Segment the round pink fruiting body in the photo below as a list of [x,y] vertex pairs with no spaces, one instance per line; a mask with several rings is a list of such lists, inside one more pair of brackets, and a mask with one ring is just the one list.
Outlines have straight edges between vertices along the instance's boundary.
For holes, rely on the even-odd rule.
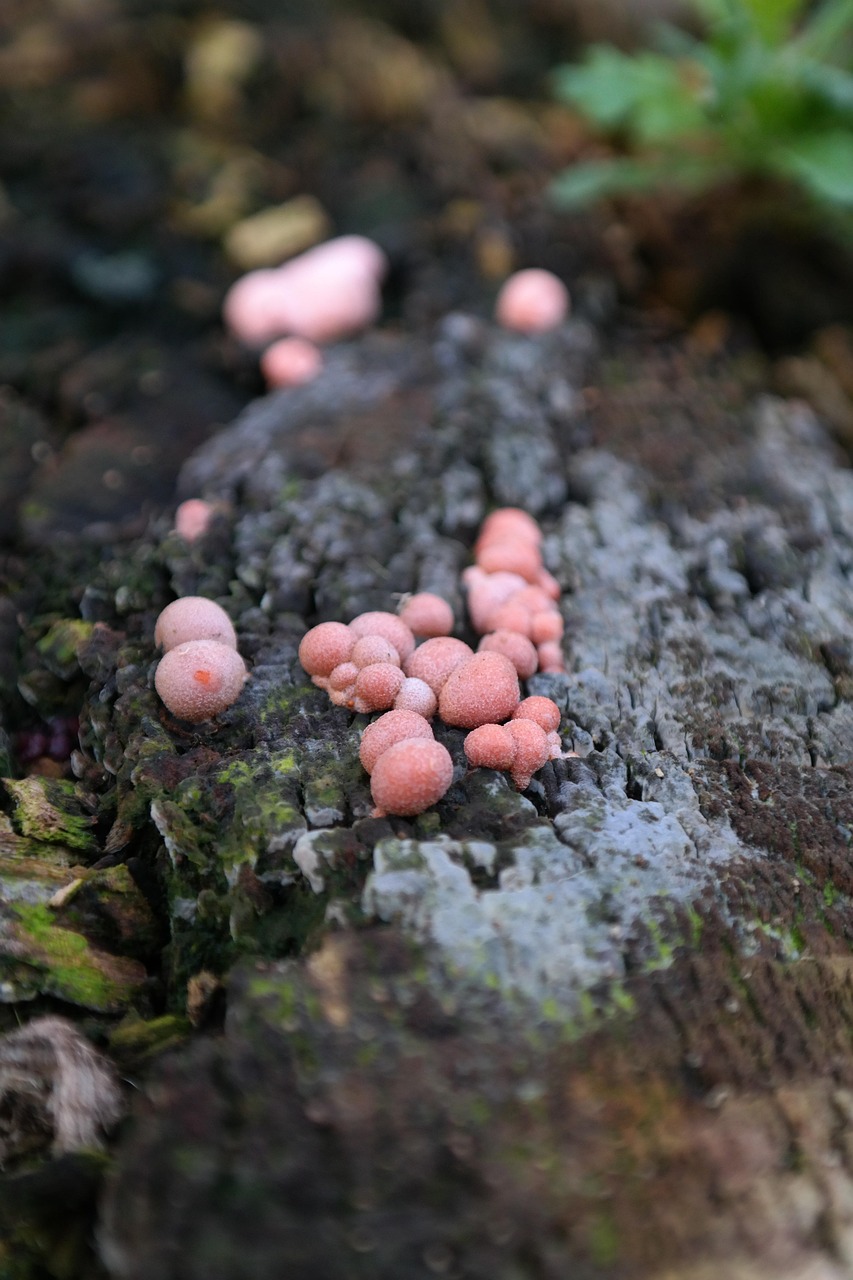
[[537,549],[523,543],[504,541],[490,542],[477,553],[477,564],[485,572],[491,574],[499,571],[517,574],[527,582],[536,583],[541,569],[541,560]]
[[547,733],[558,730],[561,719],[561,712],[559,707],[552,699],[539,695],[532,695],[522,700],[512,715],[512,719],[526,718],[534,721]]
[[511,769],[513,783],[519,791],[529,786],[533,774],[551,758],[551,746],[547,734],[537,722],[525,718],[511,719],[506,727],[515,741],[516,753]]
[[353,661],[347,661],[336,666],[330,673],[327,679],[327,685],[330,691],[341,691],[355,684],[359,669]]
[[199,640],[213,640],[237,650],[237,639],[233,625],[226,611],[214,601],[204,597],[188,596],[179,598],[166,606],[156,620],[154,636],[155,644],[166,652],[185,642]]
[[248,346],[258,346],[269,342],[287,332],[287,326],[283,328],[277,314],[281,291],[277,270],[266,268],[247,273],[236,281],[227,292],[223,304],[223,318],[226,325],[237,338]]
[[378,815],[388,814],[411,816],[418,814],[437,802],[448,790],[453,778],[453,764],[449,752],[441,743],[420,738],[409,738],[397,743],[384,752],[376,762],[371,777],[371,791]]
[[501,653],[483,652],[475,654],[455,668],[446,681],[439,696],[439,714],[447,724],[463,728],[472,729],[484,724],[501,722],[509,718],[520,700],[518,676],[513,663]]
[[538,656],[536,648],[526,636],[514,631],[504,629],[495,631],[483,637],[478,646],[478,652],[493,652],[502,654],[512,662],[520,679],[526,679],[535,673],[538,667]]
[[534,545],[539,545],[543,535],[540,527],[536,521],[528,512],[516,507],[495,508],[484,520],[480,528],[478,540],[485,542],[497,535],[509,534],[521,540],[530,542]]
[[394,708],[412,711],[428,719],[432,718],[437,710],[438,703],[436,694],[425,681],[417,677],[406,677],[394,701]]
[[565,671],[565,663],[561,645],[556,642],[545,642],[537,646],[540,671],[555,673]]
[[462,576],[467,590],[467,607],[473,626],[478,633],[482,633],[490,629],[490,619],[494,612],[527,585],[525,579],[514,573],[487,573],[475,564],[465,569]]
[[488,619],[488,631],[495,631],[507,630],[529,638],[531,634],[532,616],[529,609],[512,598],[492,612]]
[[562,617],[557,611],[553,610],[543,610],[532,615],[530,626],[530,639],[537,645],[549,642],[559,642],[564,632],[564,622]]
[[356,640],[350,656],[350,662],[360,669],[372,664],[382,662],[400,666],[400,659],[398,649],[381,635],[365,635]]
[[210,526],[214,511],[213,504],[201,499],[188,499],[178,505],[175,515],[174,531],[187,542],[194,542],[205,534]]
[[534,268],[516,272],[507,279],[498,294],[495,306],[496,319],[505,328],[528,334],[542,333],[554,329],[564,322],[569,311],[570,303],[569,293],[562,281],[551,272]]
[[406,676],[416,677],[426,682],[437,696],[454,669],[472,656],[473,650],[464,642],[452,637],[436,637],[426,641],[415,650],[403,665]]
[[357,639],[371,635],[381,636],[394,646],[398,653],[401,663],[404,663],[415,647],[415,639],[413,633],[397,615],[383,611],[369,611],[355,617],[348,625],[353,636]]
[[454,625],[454,617],[452,609],[448,602],[433,593],[421,592],[409,597],[400,608],[399,616],[418,638],[432,638],[450,635]]
[[526,585],[523,589],[511,597],[509,603],[521,605],[528,609],[532,615],[542,611],[555,611],[556,605],[549,595],[540,587],[536,585]]
[[536,577],[536,584],[544,590],[551,600],[556,601],[559,599],[561,592],[560,585],[556,578],[546,569],[541,567]]
[[487,767],[499,770],[508,770],[512,767],[516,753],[516,745],[513,737],[505,726],[497,724],[485,724],[469,732],[464,740],[463,747],[469,763],[474,767]]
[[[554,731],[550,731],[546,733],[550,750],[550,759],[556,759],[563,758],[562,742],[558,732]],[[573,752],[568,752],[567,755],[577,755]]]
[[333,669],[342,663],[349,661],[355,638],[348,626],[335,620],[318,624],[307,632],[300,643],[298,653],[299,660],[304,669],[310,676],[324,678],[329,676]]
[[262,354],[260,360],[260,368],[267,385],[272,388],[298,387],[312,380],[321,372],[323,361],[322,353],[315,344],[299,337],[289,337],[279,339],[271,344]]
[[380,756],[393,745],[408,738],[434,739],[433,730],[425,718],[410,710],[390,710],[366,727],[362,735],[360,744],[359,755],[362,766],[370,774]]
[[377,711],[385,711],[391,708],[404,680],[403,672],[398,665],[385,662],[370,663],[361,669],[355,681],[353,707],[358,713],[369,713]]
[[386,268],[386,258],[378,246],[363,237],[345,236],[319,245],[277,268],[253,271],[238,279],[228,292],[223,305],[224,320],[235,336],[249,345],[263,345],[288,334],[316,342],[334,341],[373,322],[381,310],[380,282]]
[[234,648],[212,640],[196,640],[181,644],[167,652],[158,664],[155,674],[155,689],[171,714],[196,724],[220,713],[236,701],[248,676],[244,661]]

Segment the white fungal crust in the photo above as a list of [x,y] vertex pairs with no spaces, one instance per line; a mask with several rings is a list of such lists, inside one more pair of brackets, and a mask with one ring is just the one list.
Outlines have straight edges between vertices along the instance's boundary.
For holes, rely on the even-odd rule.
[[235,650],[223,644],[209,640],[197,640],[180,645],[166,653],[159,663],[155,673],[155,689],[170,712],[179,718],[194,723],[200,723],[222,712],[236,701],[248,676],[243,659]]
[[175,600],[163,609],[155,624],[155,644],[165,652],[189,641],[212,640],[236,650],[237,638],[232,622],[223,608],[214,601],[204,597],[186,596]]

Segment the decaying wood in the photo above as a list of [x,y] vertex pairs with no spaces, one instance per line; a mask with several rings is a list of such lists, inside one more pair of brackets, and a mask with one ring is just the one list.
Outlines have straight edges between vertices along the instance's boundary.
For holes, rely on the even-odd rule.
[[[577,323],[547,339],[517,339],[456,315],[428,342],[372,337],[334,354],[320,383],[258,402],[189,462],[184,491],[217,499],[232,513],[193,551],[166,537],[119,553],[134,581],[120,585],[115,567],[101,570],[99,619],[78,654],[89,685],[78,776],[112,804],[107,859],[129,861],[170,924],[162,983],[173,1008],[183,1009],[188,981],[229,975],[225,1033],[202,1035],[156,1072],[118,1148],[97,1237],[110,1274],[120,1279],[302,1275],[337,1277],[711,1277],[836,1280],[853,1273],[852,766],[853,477],[832,440],[805,405],[747,391],[739,369],[690,366],[680,353],[650,352],[647,366],[599,370],[594,333]],[[528,682],[564,708],[563,737],[580,758],[549,763],[523,796],[491,771],[465,772],[460,732],[439,730],[460,768],[445,801],[417,819],[372,819],[366,779],[357,764],[358,724],[305,681],[295,651],[306,624],[393,605],[400,592],[435,589],[460,607],[459,581],[476,528],[491,505],[522,505],[543,523],[546,561],[563,586],[569,672]],[[218,725],[191,731],[167,717],[150,688],[152,619],[171,594],[213,594],[228,604],[254,675],[243,697]]]

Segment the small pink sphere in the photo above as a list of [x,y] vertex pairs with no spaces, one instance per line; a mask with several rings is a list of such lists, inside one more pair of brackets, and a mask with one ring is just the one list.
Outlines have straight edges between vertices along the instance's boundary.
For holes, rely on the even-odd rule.
[[540,671],[554,673],[563,672],[566,667],[561,645],[556,642],[545,642],[537,646]]
[[469,763],[474,767],[487,767],[499,770],[508,770],[512,767],[516,753],[516,745],[513,737],[505,726],[497,724],[485,724],[469,732],[464,740],[463,747]]
[[365,635],[356,640],[350,656],[350,662],[360,669],[375,663],[391,663],[399,667],[400,659],[398,651],[391,642],[380,635]]
[[277,340],[264,351],[260,359],[260,368],[267,385],[272,388],[294,387],[299,386],[314,379],[322,369],[323,357],[317,346],[303,338],[290,337]]
[[513,713],[512,720],[523,718],[532,720],[536,723],[547,733],[558,730],[561,719],[561,710],[552,699],[537,694],[523,699]]
[[177,717],[195,723],[200,723],[223,711],[236,701],[248,676],[244,662],[235,649],[212,640],[194,640],[170,649],[159,662],[155,672],[155,689],[170,712]]
[[517,603],[514,597],[493,611],[489,616],[487,630],[491,632],[507,630],[529,638],[531,633],[532,616],[529,609],[522,604]]
[[464,570],[462,576],[467,592],[467,605],[472,624],[478,633],[482,633],[490,629],[489,622],[494,611],[508,601],[522,589],[528,585],[525,579],[517,574],[504,572],[488,573],[475,564]]
[[262,269],[250,272],[238,279],[227,292],[223,304],[223,318],[226,325],[237,338],[248,346],[258,346],[268,343],[287,331],[287,325],[283,329],[277,313],[281,291],[277,271],[273,269]]
[[486,542],[495,538],[502,539],[506,536],[538,546],[542,540],[542,531],[535,519],[527,512],[520,508],[512,507],[504,507],[493,510],[484,520],[479,532],[477,542]]
[[357,639],[371,635],[381,636],[394,646],[398,653],[401,663],[404,663],[415,647],[415,637],[407,625],[395,614],[383,611],[369,611],[354,617],[348,626],[352,634]]
[[504,629],[495,631],[483,637],[478,646],[478,652],[493,652],[502,654],[512,662],[520,679],[526,679],[535,673],[538,667],[538,656],[536,648],[527,637],[514,631]]
[[463,728],[472,729],[484,724],[501,722],[509,718],[520,700],[518,677],[513,663],[502,654],[491,652],[476,653],[453,670],[442,688],[439,698],[439,714],[447,724]]
[[531,618],[530,631],[530,637],[534,644],[538,645],[550,642],[559,642],[564,632],[564,622],[562,616],[553,608],[535,613]]
[[214,512],[214,508],[212,504],[201,499],[188,499],[178,505],[175,515],[174,529],[177,534],[190,543],[195,541],[206,533],[210,525]]
[[450,636],[428,639],[413,652],[404,664],[405,675],[422,679],[432,690],[438,696],[444,684],[452,672],[458,665],[471,657],[473,652],[470,647],[462,641]]
[[329,691],[339,692],[355,684],[359,669],[351,660],[338,665],[330,672],[327,682]]
[[344,624],[334,621],[319,624],[308,631],[300,643],[298,653],[299,660],[305,671],[313,677],[328,677],[334,668],[340,664],[349,661],[355,639],[351,630]]
[[412,711],[400,709],[390,711],[380,716],[365,729],[361,738],[359,753],[361,763],[369,775],[372,772],[377,760],[388,748],[405,739],[416,737],[427,739],[434,739],[433,730],[425,718]]
[[361,236],[343,236],[317,246],[277,268],[250,272],[234,283],[224,300],[223,313],[226,324],[239,339],[250,345],[262,345],[289,333],[316,343],[334,341],[366,327],[378,317],[381,307],[380,283],[387,266],[385,256],[375,244]]
[[530,784],[533,774],[551,758],[551,746],[547,734],[537,722],[525,718],[511,719],[506,727],[512,736],[516,746],[516,753],[511,769],[513,782],[518,790],[523,790]]
[[505,281],[498,294],[495,306],[496,319],[503,327],[526,334],[538,334],[554,329],[563,323],[568,314],[570,306],[569,293],[562,281],[551,272],[535,268],[516,272]]
[[394,708],[412,711],[428,719],[432,718],[437,710],[437,696],[427,683],[418,677],[406,677],[394,701]]
[[453,628],[454,618],[452,609],[448,602],[433,593],[421,592],[410,596],[402,605],[399,612],[400,617],[412,631],[417,638],[432,638],[449,635]]
[[166,652],[183,643],[196,640],[213,640],[237,650],[237,639],[233,625],[226,611],[214,601],[204,597],[188,596],[179,598],[164,608],[156,620],[154,636],[155,644]]
[[390,747],[377,759],[371,778],[371,791],[376,807],[377,816],[388,814],[411,816],[418,814],[437,802],[448,790],[453,778],[453,764],[449,752],[442,744],[420,738],[408,738]]
[[391,708],[404,680],[403,672],[398,665],[386,662],[376,662],[361,668],[355,682],[353,706],[358,713],[369,713],[377,711],[385,711]]
[[541,559],[538,549],[528,543],[503,541],[490,541],[480,549],[477,555],[477,565],[489,575],[499,571],[516,574],[529,583],[536,583],[541,569]]
[[543,566],[539,571],[535,582],[544,590],[551,600],[556,601],[559,599],[561,592],[560,585],[556,578],[546,569]]

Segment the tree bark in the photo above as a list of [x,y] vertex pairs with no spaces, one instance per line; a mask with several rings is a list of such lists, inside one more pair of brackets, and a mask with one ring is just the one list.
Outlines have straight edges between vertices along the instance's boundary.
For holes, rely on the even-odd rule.
[[[853,1274],[853,1145],[851,771],[853,481],[845,459],[805,405],[764,395],[747,368],[655,348],[601,363],[594,334],[579,322],[537,341],[500,334],[465,316],[451,316],[431,342],[373,336],[335,353],[317,384],[261,400],[189,461],[182,489],[218,501],[225,513],[207,541],[189,549],[161,528],[96,569],[87,598],[91,629],[74,650],[87,679],[77,788],[96,794],[107,862],[126,863],[150,910],[169,926],[160,994],[177,1014],[211,975],[228,983],[224,1034],[200,1036],[156,1072],[118,1146],[97,1235],[111,1277],[415,1277],[838,1278]],[[363,721],[331,706],[301,673],[295,648],[310,623],[394,606],[400,592],[437,590],[463,614],[459,582],[479,521],[493,505],[521,505],[543,523],[546,562],[563,587],[568,674],[533,677],[528,689],[559,701],[564,741],[579,758],[550,762],[523,795],[493,771],[465,771],[461,731],[436,729],[460,767],[445,800],[416,819],[374,819],[356,748]],[[153,616],[173,594],[214,595],[229,607],[253,675],[241,700],[213,726],[190,729],[167,716],[151,688]],[[136,971],[115,978],[120,1008],[140,999]],[[152,943],[130,959],[152,969]]]

